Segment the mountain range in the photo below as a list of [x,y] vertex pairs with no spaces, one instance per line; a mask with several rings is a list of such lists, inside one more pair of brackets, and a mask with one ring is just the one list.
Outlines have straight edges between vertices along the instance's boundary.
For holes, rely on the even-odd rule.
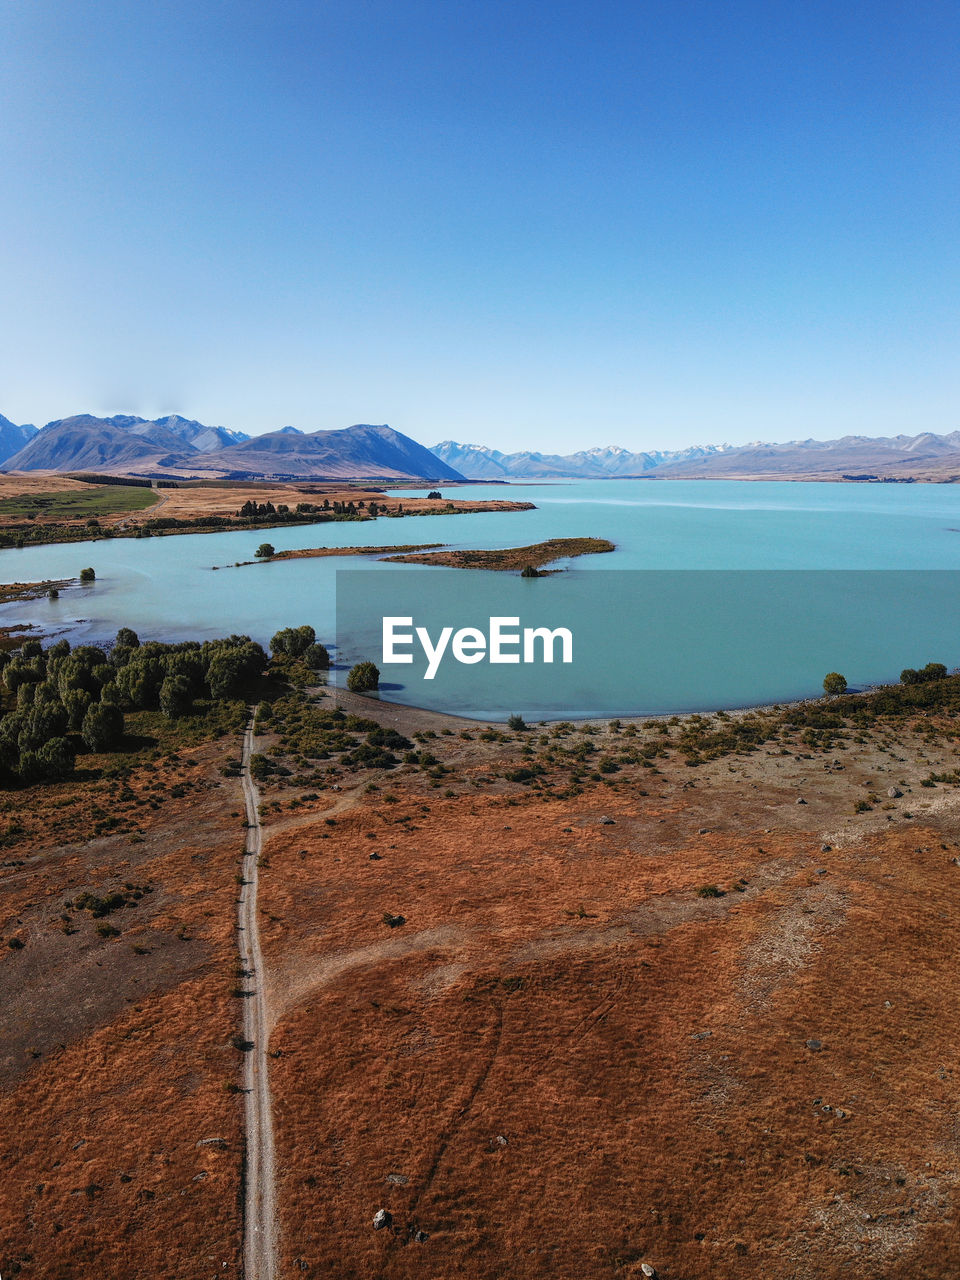
[[357,479],[453,481],[468,479],[499,481],[594,479],[622,477],[703,478],[925,479],[960,480],[960,432],[883,437],[850,436],[824,441],[809,439],[778,443],[756,442],[738,447],[725,444],[636,452],[617,446],[597,447],[565,455],[526,451],[505,453],[492,448],[446,440],[429,449],[388,426],[363,424],[307,433],[291,425],[258,436],[173,415],[150,419],[121,414],[105,417],[82,414],[49,422],[40,430],[31,424],[19,426],[0,414],[0,469],[7,471],[85,471],[152,476],[249,479]]
[[291,425],[253,438],[224,427],[212,427],[175,415],[149,420],[126,414],[104,418],[78,415],[50,422],[40,430],[17,427],[4,418],[0,424],[0,465],[4,471],[93,471],[113,474],[162,475],[247,479],[257,477],[273,479],[338,478],[460,480],[464,477],[421,445],[388,426],[357,425],[339,430],[305,433]]
[[619,446],[597,447],[567,455],[559,455],[525,451],[508,454],[482,446],[463,444],[447,440],[431,448],[434,454],[469,478],[491,480],[504,480],[523,478],[605,478],[644,475],[668,463],[699,460],[727,452],[732,446],[696,446],[677,451],[632,452]]
[[960,430],[943,435],[925,433],[884,438],[851,436],[825,441],[810,439],[780,443],[757,442],[741,446],[721,445],[694,446],[683,450],[632,452],[618,446],[595,448],[564,456],[524,451],[506,454],[488,447],[447,441],[434,446],[433,453],[470,479],[494,480],[593,478],[652,476],[667,478],[746,478],[790,476],[801,478],[906,478],[960,479]]

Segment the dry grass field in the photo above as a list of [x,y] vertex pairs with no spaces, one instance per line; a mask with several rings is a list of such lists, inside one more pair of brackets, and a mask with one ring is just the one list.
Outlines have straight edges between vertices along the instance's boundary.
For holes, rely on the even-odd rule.
[[[281,766],[262,782],[261,932],[268,970],[281,1274],[351,1278],[636,1277],[646,1261],[666,1280],[946,1277],[960,1270],[957,1219],[960,1088],[954,1054],[960,1031],[960,798],[955,780],[957,724],[952,716],[876,723],[813,745],[799,732],[689,767],[678,750],[684,725],[602,723],[505,731],[328,692],[316,705],[371,717],[412,742],[393,768],[348,767],[345,757],[310,758],[301,718],[263,723],[256,749]],[[220,767],[239,750],[236,736],[177,745],[156,721],[141,725],[142,749],[125,779],[94,758],[81,779],[11,795],[0,819],[4,911],[0,1142],[6,1184],[0,1212],[0,1273],[59,1279],[239,1276],[241,1139],[235,984],[236,880],[241,841],[239,787]],[[132,903],[101,918],[65,903],[124,887]],[[393,1218],[384,1231],[371,1225],[381,1207]]]
[[212,516],[232,518],[247,501],[295,508],[298,503],[377,502],[381,508],[395,513],[400,505],[405,514],[517,510],[529,508],[530,503],[516,503],[498,495],[492,487],[490,499],[468,501],[455,499],[456,486],[449,487],[442,499],[418,498],[397,499],[388,492],[345,483],[225,482],[149,490],[118,485],[93,485],[53,473],[0,474],[0,529],[22,523],[26,509],[51,512],[49,518],[70,527],[80,527],[94,516],[104,528],[130,529],[154,519],[194,520]]
[[[237,1024],[237,1000],[231,996],[235,956],[235,874],[242,841],[234,783],[219,779],[220,745],[209,743],[182,751],[177,759],[147,760],[130,780],[50,784],[8,797],[2,824],[2,1044],[0,1048],[0,1151],[5,1175],[0,1207],[0,1274],[51,1277],[196,1277],[238,1272],[237,1208],[242,1158],[239,1103],[224,1085],[236,1078],[238,1055],[229,1042]],[[125,894],[129,905],[100,916],[75,904],[79,895]]]

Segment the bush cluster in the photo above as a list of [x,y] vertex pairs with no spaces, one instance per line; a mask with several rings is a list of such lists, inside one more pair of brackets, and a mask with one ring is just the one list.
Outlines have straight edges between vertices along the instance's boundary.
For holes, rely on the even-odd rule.
[[920,669],[906,668],[901,673],[900,680],[903,685],[915,685],[927,683],[936,680],[944,679],[948,674],[946,666],[941,663],[930,662]]
[[9,707],[0,719],[0,780],[26,783],[66,777],[73,771],[77,750],[103,752],[118,749],[124,736],[124,711],[157,708],[172,719],[189,713],[198,697],[219,701],[236,696],[261,674],[266,663],[264,650],[247,636],[231,636],[220,640],[176,644],[144,643],[128,628],[121,628],[109,651],[89,644],[72,648],[64,639],[44,650],[38,641],[28,641],[14,654],[0,654],[0,669]]

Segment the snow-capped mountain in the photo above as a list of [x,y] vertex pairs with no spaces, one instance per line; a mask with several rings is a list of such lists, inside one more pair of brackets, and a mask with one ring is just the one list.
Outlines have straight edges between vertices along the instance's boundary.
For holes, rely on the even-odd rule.
[[464,444],[449,440],[432,447],[432,452],[443,461],[470,478],[482,479],[541,478],[600,478],[644,475],[667,463],[679,463],[724,452],[730,446],[697,446],[677,451],[632,452],[620,446],[595,447],[568,455],[554,455],[526,451],[508,454],[483,446]]

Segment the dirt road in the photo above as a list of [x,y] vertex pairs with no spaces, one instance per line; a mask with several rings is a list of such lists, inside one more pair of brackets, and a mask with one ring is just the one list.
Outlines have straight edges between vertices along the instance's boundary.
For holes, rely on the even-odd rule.
[[244,1253],[244,1280],[274,1280],[276,1271],[275,1172],[272,1108],[268,1072],[268,1018],[265,981],[257,915],[258,863],[261,846],[261,830],[258,812],[259,795],[249,770],[254,747],[253,712],[244,734],[241,778],[246,810],[247,836],[242,868],[244,882],[239,893],[239,951],[244,973],[244,1039],[248,1045],[244,1057],[245,1126]]

